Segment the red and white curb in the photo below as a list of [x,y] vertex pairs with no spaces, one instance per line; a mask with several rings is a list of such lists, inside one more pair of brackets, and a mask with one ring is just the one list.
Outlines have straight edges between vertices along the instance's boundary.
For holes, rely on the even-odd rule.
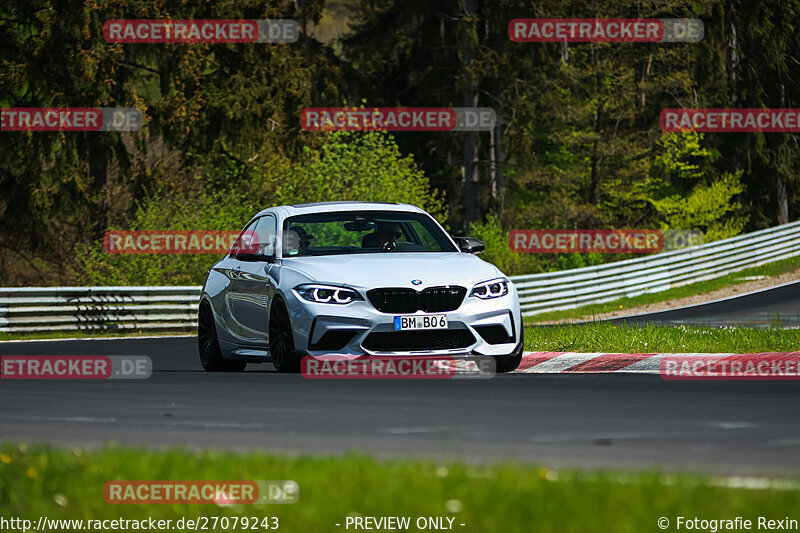
[[[552,352],[525,352],[518,369],[511,373],[536,373],[541,374],[574,373],[626,373],[659,374],[661,360],[668,356],[681,357],[697,357],[721,359],[735,355],[728,353],[710,354],[706,353],[700,354],[684,353],[680,354],[664,353],[602,353]],[[474,361],[454,361],[441,362],[441,366],[449,366],[459,372],[474,372],[480,370]]]
[[[693,354],[639,353],[587,353],[565,352],[525,352],[518,369],[511,373],[598,373],[621,372],[647,373],[658,374],[660,370],[660,360],[667,356],[717,356],[721,358],[735,354]],[[438,362],[439,366],[453,368],[457,373],[466,372],[471,373],[480,370],[474,361],[453,360]]]
[[744,354],[740,353],[587,353],[561,352],[525,352],[520,365],[514,373],[569,373],[620,373],[661,374],[661,362],[664,358],[702,361],[707,364],[711,362],[721,364],[731,361],[741,362],[745,365],[749,362],[758,363],[767,358],[771,361],[790,360],[797,361],[800,357],[800,352],[777,352]]
[[[665,356],[678,354],[640,353],[585,353],[563,352],[526,352],[523,356],[522,361],[516,372],[521,373],[596,373],[627,372],[660,374],[660,362]],[[732,354],[714,354],[724,357]]]

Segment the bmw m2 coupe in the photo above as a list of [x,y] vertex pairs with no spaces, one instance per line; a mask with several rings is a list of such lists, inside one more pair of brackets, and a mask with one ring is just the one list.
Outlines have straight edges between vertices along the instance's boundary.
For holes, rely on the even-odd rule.
[[243,229],[229,254],[212,267],[203,286],[199,309],[198,341],[201,363],[206,371],[242,371],[248,363],[272,362],[279,372],[298,372],[302,357],[339,353],[349,357],[437,356],[442,357],[477,356],[494,357],[496,370],[503,373],[518,367],[523,351],[523,330],[518,294],[509,279],[493,265],[475,256],[485,248],[479,240],[462,237],[452,238],[436,220],[420,208],[404,204],[357,202],[331,202],[274,207],[259,212]]

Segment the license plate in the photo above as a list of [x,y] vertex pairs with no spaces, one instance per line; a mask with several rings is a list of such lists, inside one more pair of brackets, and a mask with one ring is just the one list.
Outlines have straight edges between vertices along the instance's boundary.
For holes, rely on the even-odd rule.
[[394,330],[398,331],[403,330],[418,330],[441,329],[448,329],[447,315],[441,314],[439,315],[427,315],[397,316],[394,317]]

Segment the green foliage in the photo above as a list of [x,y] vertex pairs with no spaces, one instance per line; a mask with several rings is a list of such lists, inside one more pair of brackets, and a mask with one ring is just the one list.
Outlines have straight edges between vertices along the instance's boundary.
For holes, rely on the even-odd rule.
[[507,275],[517,275],[531,272],[539,266],[533,254],[526,254],[513,251],[509,244],[509,233],[502,228],[498,219],[493,215],[488,215],[484,221],[471,225],[469,236],[482,240],[486,248],[480,257],[484,260],[493,264]]
[[654,158],[653,169],[656,173],[669,177],[673,177],[681,179],[702,179],[706,169],[703,168],[705,162],[711,158],[712,152],[702,145],[703,134],[695,132],[663,132],[658,144],[662,151]]
[[[612,254],[588,253],[584,254],[578,253],[571,253],[569,254],[556,254],[554,265],[549,269],[557,271],[598,265],[607,262],[608,258],[617,256],[618,254],[610,255]],[[625,255],[624,259],[630,259],[630,255]]]
[[473,224],[468,235],[477,238],[484,242],[486,249],[481,255],[482,259],[495,265],[508,276],[529,274],[539,272],[562,270],[595,265],[605,262],[609,256],[605,254],[592,253],[588,254],[539,254],[515,252],[509,244],[509,231],[504,229],[497,217],[491,214],[481,222]]
[[741,180],[742,172],[723,174],[715,179],[716,172],[710,164],[715,157],[712,151],[703,146],[703,134],[689,132],[685,133],[663,133],[659,145],[663,151],[656,157],[652,168],[656,177],[651,181],[655,197],[650,201],[662,218],[661,229],[699,229],[705,232],[705,242],[731,237],[741,233],[747,221],[747,217],[741,214],[741,206],[737,198],[744,190]]
[[[136,254],[112,255],[105,252],[100,241],[92,245],[79,245],[78,263],[82,283],[93,285],[197,285],[202,283],[208,270],[221,257],[205,254],[187,254],[165,255]],[[193,191],[179,196],[161,188],[147,198],[138,206],[131,225],[123,229],[136,230],[220,230],[239,231],[255,212],[242,196],[237,197],[230,191],[211,193],[203,191]]]
[[417,167],[412,157],[402,155],[393,137],[386,133],[378,132],[362,133],[332,132],[318,151],[306,148],[304,161],[296,169],[293,180],[288,184],[287,198],[301,198],[306,202],[349,200],[361,200],[409,203],[425,209],[441,222],[446,222],[447,211],[442,197],[435,191],[431,191],[427,177]]
[[[160,0],[143,4],[135,0],[105,0],[77,3],[42,0],[0,2],[0,107],[138,107],[145,115],[145,128],[131,133],[100,132],[3,133],[0,169],[0,247],[9,252],[0,256],[0,268],[5,284],[64,284],[76,282],[76,252],[96,241],[108,227],[128,226],[135,219],[136,206],[161,189],[182,194],[191,183],[196,160],[188,153],[199,153],[218,162],[232,152],[244,160],[268,152],[292,154],[315,142],[298,134],[297,110],[312,104],[312,96],[339,99],[338,88],[344,86],[338,70],[326,48],[304,39],[310,53],[299,46],[197,43],[168,45],[110,44],[103,38],[103,24],[110,19],[140,18],[145,19],[261,19],[300,18],[299,5],[288,0],[265,3],[255,0],[171,2]],[[303,3],[303,17],[318,21],[324,1],[312,0]],[[315,83],[317,74],[325,74],[325,83]],[[213,186],[212,192],[221,192],[225,188]]]
[[[179,192],[168,186],[158,187],[140,203],[130,224],[123,229],[138,230],[224,230],[237,231],[260,210],[271,206],[337,200],[362,200],[411,203],[427,210],[442,221],[446,220],[445,202],[436,191],[431,191],[426,177],[418,170],[412,157],[402,155],[392,137],[384,133],[366,133],[360,134],[332,133],[326,138],[318,151],[306,148],[301,159],[293,162],[283,156],[274,154],[244,162],[231,153],[221,158],[196,157],[203,179],[198,178],[194,188]],[[202,284],[206,273],[219,257],[211,255],[146,255],[142,254],[110,255],[103,251],[101,242],[81,247],[78,261],[83,283],[96,284],[145,285]],[[217,191],[204,183],[224,184],[224,189]]]
[[[0,162],[0,267],[4,284],[69,284],[88,279],[125,282],[162,276],[165,284],[190,280],[210,258],[150,258],[126,271],[106,268],[107,258],[96,254],[98,238],[109,228],[240,225],[263,205],[302,201],[356,199],[404,201],[425,207],[449,227],[464,229],[463,133],[317,134],[302,131],[297,118],[304,107],[364,101],[381,106],[462,106],[473,89],[477,106],[494,108],[501,125],[492,138],[485,132],[477,134],[476,180],[478,221],[491,212],[498,219],[474,225],[491,242],[504,242],[503,228],[700,228],[709,241],[795,219],[800,198],[800,148],[791,133],[715,134],[664,134],[659,129],[659,112],[668,107],[789,108],[800,99],[800,84],[794,58],[800,57],[800,40],[796,39],[800,0],[670,0],[637,4],[620,0],[546,0],[536,3],[537,17],[701,17],[706,31],[700,43],[515,43],[507,37],[508,20],[533,16],[521,0],[499,0],[468,15],[462,3],[415,0],[183,1],[98,0],[74,5],[53,0],[13,0],[0,4],[0,107],[87,106],[136,106],[145,113],[145,127],[139,132],[4,133]],[[146,45],[106,43],[101,34],[104,21],[129,17],[135,12],[138,18],[296,19],[312,33],[289,45],[207,44]],[[588,265],[617,258],[612,256],[518,256],[494,243],[486,253],[513,274]],[[489,152],[502,144],[501,157]],[[222,204],[226,214],[212,214]]]
[[734,214],[740,204],[734,201],[735,196],[743,191],[743,187],[740,181],[741,172],[735,175],[726,173],[721,180],[707,185],[698,185],[685,197],[675,195],[659,200],[653,200],[654,207],[666,218],[666,227],[670,229],[702,229],[705,233],[705,241],[709,242],[734,236],[740,234],[746,224],[746,217]]

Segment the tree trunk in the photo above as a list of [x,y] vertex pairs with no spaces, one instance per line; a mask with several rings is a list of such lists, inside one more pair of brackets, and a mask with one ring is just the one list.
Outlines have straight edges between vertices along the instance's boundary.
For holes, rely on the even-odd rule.
[[[464,107],[477,107],[478,101],[478,90],[475,76],[472,70],[475,59],[475,50],[472,36],[476,34],[477,28],[475,19],[477,12],[477,0],[463,0],[463,15],[465,20],[462,44],[464,67],[464,86],[463,90],[464,102]],[[477,220],[477,169],[476,165],[478,158],[478,136],[476,131],[465,131],[463,167],[464,221],[464,231],[468,230],[471,224]]]
[[489,170],[490,190],[492,201],[492,207],[496,207],[498,196],[498,189],[495,150],[495,131],[494,129],[490,131],[489,154],[489,159],[490,163]]
[[[779,167],[775,169],[776,185],[777,218],[779,226],[780,225],[789,223],[788,212],[788,196],[785,178],[781,174],[783,165],[773,165]],[[779,105],[782,109],[786,106],[785,89],[785,85],[782,81],[779,86]],[[779,158],[785,157],[785,152],[779,145],[775,151]],[[781,145],[786,143],[786,134],[779,134],[782,141]]]
[[493,138],[494,144],[492,152],[493,156],[493,163],[495,183],[497,192],[495,203],[495,213],[498,219],[500,219],[504,210],[505,187],[502,166],[503,161],[502,144],[502,124],[498,117],[498,121],[493,131]]
[[653,54],[650,54],[648,60],[647,65],[643,70],[641,78],[641,87],[638,98],[638,122],[643,128],[646,127],[648,118],[646,111],[646,92],[644,87],[646,82],[650,76],[653,58]]
[[777,204],[777,211],[778,225],[786,224],[789,222],[788,209],[788,195],[785,180],[778,174],[776,174],[776,190],[777,194],[776,198]]
[[88,237],[97,240],[101,240],[108,224],[108,206],[106,186],[109,154],[106,146],[96,139],[90,139],[88,146],[88,169],[91,180],[91,189],[97,198],[96,210],[92,218],[94,223],[90,230]]
[[301,8],[301,17],[302,37],[304,46],[305,58],[304,62],[310,73],[309,81],[310,85],[310,94],[312,105],[319,106],[319,96],[317,75],[313,63],[313,57],[312,42],[308,34],[308,9],[307,4],[308,0],[300,0]]
[[732,107],[736,105],[738,99],[737,90],[737,73],[739,66],[737,33],[735,25],[732,21],[730,27],[730,33],[727,50],[727,59],[728,81],[730,100],[730,104]]

